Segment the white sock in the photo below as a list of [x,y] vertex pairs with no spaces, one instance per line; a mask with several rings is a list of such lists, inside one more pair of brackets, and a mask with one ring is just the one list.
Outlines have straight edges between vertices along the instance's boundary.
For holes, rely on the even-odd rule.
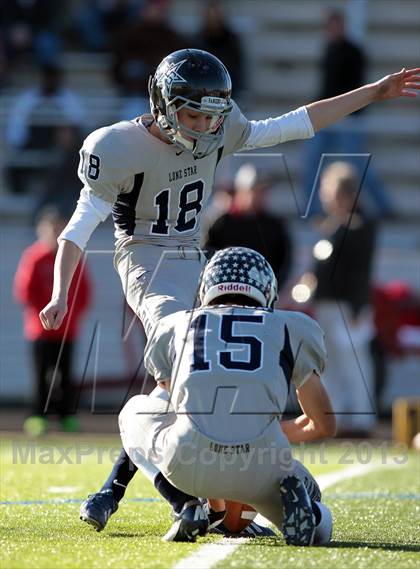
[[333,521],[331,513],[328,507],[324,504],[320,502],[316,502],[321,514],[321,519],[315,530],[314,542],[313,545],[327,545],[331,541],[333,525]]

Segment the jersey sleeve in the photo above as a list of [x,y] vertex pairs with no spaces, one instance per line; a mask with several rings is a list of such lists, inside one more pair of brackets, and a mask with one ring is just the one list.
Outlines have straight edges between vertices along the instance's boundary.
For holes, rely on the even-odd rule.
[[130,191],[134,175],[127,160],[127,143],[124,139],[124,133],[111,127],[105,127],[95,131],[86,138],[80,152],[80,159],[78,171],[78,175],[88,192],[92,192],[96,196],[112,204],[116,201],[118,194]]
[[231,112],[226,120],[225,129],[225,136],[223,144],[224,146],[222,156],[226,156],[235,152],[243,148],[250,134],[251,126],[250,121],[244,116],[235,102],[233,102],[233,107]]
[[277,117],[254,121],[250,121],[250,132],[248,137],[241,150],[249,150],[259,148],[269,147],[292,140],[306,139],[314,136],[314,130],[306,108],[304,106],[285,114]]
[[112,205],[108,202],[96,196],[85,187],[81,191],[77,206],[72,216],[64,229],[57,239],[58,243],[63,239],[74,242],[83,252],[91,235],[100,222],[104,222],[111,212]]
[[156,326],[152,332],[151,336],[147,343],[145,350],[144,362],[147,370],[154,378],[158,382],[171,378],[174,356],[174,332],[173,319],[170,317],[161,320]]
[[292,377],[292,381],[299,389],[309,378],[313,372],[321,376],[325,368],[327,356],[323,331],[315,320],[302,313],[296,314],[298,316],[293,326],[296,327],[297,348],[295,354],[295,359]]
[[277,117],[260,120],[253,120],[249,121],[241,112],[235,103],[233,109],[227,121],[225,143],[223,152],[223,156],[242,150],[252,150],[252,149],[269,147],[292,140],[305,139],[313,137],[315,133],[309,115],[305,106],[301,107],[283,115]]

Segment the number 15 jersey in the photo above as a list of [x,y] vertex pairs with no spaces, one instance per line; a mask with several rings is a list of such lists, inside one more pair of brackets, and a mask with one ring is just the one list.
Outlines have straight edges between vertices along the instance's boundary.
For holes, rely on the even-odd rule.
[[291,383],[300,388],[314,372],[320,376],[324,369],[326,358],[323,332],[316,322],[305,314],[297,312],[234,306],[215,306],[172,314],[161,320],[148,342],[145,354],[145,365],[157,381],[171,379],[171,403],[177,414],[188,414],[202,434],[219,441],[242,441],[258,437],[275,417],[280,417],[284,411]]

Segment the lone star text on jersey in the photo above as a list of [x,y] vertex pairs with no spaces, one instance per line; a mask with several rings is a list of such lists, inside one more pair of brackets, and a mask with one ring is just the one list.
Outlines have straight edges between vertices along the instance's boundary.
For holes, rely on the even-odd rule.
[[190,166],[169,173],[169,182],[175,181],[183,178],[197,174],[197,166],[193,165],[195,166]]

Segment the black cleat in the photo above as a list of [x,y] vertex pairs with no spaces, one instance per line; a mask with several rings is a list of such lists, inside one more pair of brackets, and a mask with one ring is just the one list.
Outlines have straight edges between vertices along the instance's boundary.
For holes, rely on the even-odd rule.
[[250,538],[263,537],[278,537],[278,534],[270,528],[266,526],[259,525],[255,521],[251,521],[251,523],[242,530],[238,536],[239,537],[246,537]]
[[255,521],[251,521],[244,529],[236,533],[232,533],[223,522],[226,514],[226,510],[217,512],[211,509],[208,500],[202,498],[202,505],[209,518],[209,533],[221,535],[231,538],[240,537],[246,537],[250,538],[261,537],[276,537],[277,535],[271,528],[257,524]]
[[240,538],[247,537],[245,538],[268,537],[277,537],[277,535],[270,527],[262,526],[251,520],[250,524],[243,529],[239,532],[232,532],[224,525],[226,524],[221,523],[211,529],[210,533],[222,535],[226,537],[233,538]]
[[117,511],[118,507],[118,503],[113,496],[112,490],[107,490],[99,493],[89,495],[87,499],[82,504],[80,508],[80,519],[92,526],[99,532],[104,529],[111,515]]
[[282,532],[288,545],[305,546],[309,546],[313,543],[315,531],[315,518],[309,497],[304,485],[298,477],[293,475],[285,478],[282,482],[280,488],[283,502],[284,516]]
[[[211,508],[208,499],[200,499],[202,505],[204,510],[207,515],[209,520],[209,525],[208,530],[211,534],[214,529],[220,525],[223,521],[226,515],[226,510],[220,511],[216,511]],[[214,533],[224,533],[222,530],[222,532],[214,531]]]
[[207,534],[209,526],[209,520],[207,515],[203,508],[202,503],[198,500],[189,500],[184,506],[180,514],[174,514],[174,523],[170,529],[163,538],[164,541],[187,542],[195,542],[197,536],[203,536]]

